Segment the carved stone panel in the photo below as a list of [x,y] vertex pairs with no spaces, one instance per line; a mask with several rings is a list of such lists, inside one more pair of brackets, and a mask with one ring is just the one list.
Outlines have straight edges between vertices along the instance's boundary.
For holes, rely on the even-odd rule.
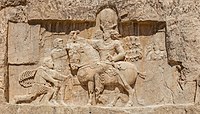
[[23,23],[14,23],[10,22],[9,25],[8,43],[8,63],[11,64],[33,64],[39,61],[39,54],[40,56],[39,49],[39,42],[40,34],[39,36],[40,29],[40,25],[31,25]]
[[61,105],[65,106],[70,105],[79,105],[83,106],[87,105],[108,106],[118,106],[125,107],[168,104],[183,103],[193,103],[195,98],[196,86],[196,82],[186,82],[181,71],[183,69],[181,65],[173,66],[169,65],[166,41],[166,34],[167,30],[165,21],[155,21],[151,20],[141,21],[131,20],[125,21],[121,21],[116,7],[108,5],[100,8],[96,13],[96,22],[92,21],[62,20],[32,20],[27,23],[15,23],[9,22],[8,49],[8,64],[9,86],[9,102],[17,104],[30,104]]
[[34,66],[28,66],[24,65],[18,66],[14,66],[10,65],[9,68],[9,102],[12,103],[14,102],[14,97],[17,95],[25,95],[30,93],[31,91],[31,89],[30,88],[26,88],[22,87],[19,83],[19,77],[22,71],[23,72],[25,70],[33,69],[37,67],[38,66],[32,65]]

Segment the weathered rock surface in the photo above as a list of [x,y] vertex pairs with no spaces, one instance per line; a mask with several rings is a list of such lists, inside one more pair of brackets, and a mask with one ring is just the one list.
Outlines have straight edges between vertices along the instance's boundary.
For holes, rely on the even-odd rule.
[[26,5],[27,1],[28,0],[1,0],[0,3],[0,9],[8,7],[13,7],[21,5]]
[[[134,43],[136,44],[139,38],[139,51],[134,57],[134,62],[140,71],[148,73],[145,80],[138,78],[135,85],[134,106],[143,106],[145,107],[115,108],[93,107],[61,107],[22,105],[16,105],[2,104],[0,113],[4,112],[11,113],[69,113],[73,114],[78,113],[122,113],[150,113],[154,114],[165,113],[199,114],[200,110],[199,105],[188,105],[200,102],[199,80],[200,68],[200,48],[200,0],[155,0],[100,0],[1,0],[0,3],[0,103],[12,102],[15,95],[29,94],[31,90],[20,86],[18,82],[19,74],[24,70],[35,69],[41,65],[41,61],[44,57],[49,56],[54,47],[52,42],[57,38],[61,38],[66,45],[70,36],[70,32],[74,30],[80,30],[80,36],[87,39],[91,39],[95,34],[96,29],[101,25],[95,22],[97,14],[108,6],[115,9],[119,19],[118,27],[119,31],[123,38],[122,43],[126,51],[131,49],[130,54],[134,53],[134,47],[129,47],[131,39],[136,39]],[[88,100],[87,93],[80,85],[79,81],[74,77],[65,91],[65,101],[75,105],[85,105]],[[112,91],[106,90],[103,95],[105,102],[103,105],[107,105],[120,90]],[[153,54],[159,54],[158,58],[154,58]],[[118,103],[117,106],[122,106],[126,103]],[[156,45],[159,45],[159,50],[156,50]],[[172,105],[164,105],[166,104],[174,104]]]
[[61,107],[63,106],[40,106],[22,105],[1,105],[0,107],[1,111],[0,114],[14,114],[12,113],[19,114],[33,114],[37,113],[46,114],[199,114],[199,106],[189,105],[175,105],[156,106],[142,107],[132,107],[128,108],[118,107],[114,108],[106,107],[101,107],[75,106]]

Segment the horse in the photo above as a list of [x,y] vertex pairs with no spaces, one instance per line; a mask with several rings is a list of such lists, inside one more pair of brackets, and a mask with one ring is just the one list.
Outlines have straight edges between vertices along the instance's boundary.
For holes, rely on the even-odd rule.
[[[68,50],[68,54],[70,61],[69,63],[71,68],[73,71],[77,71],[76,75],[81,85],[85,85],[88,91],[89,96],[88,105],[95,105],[97,100],[96,98],[100,96],[107,87],[112,86],[118,87],[121,94],[125,89],[128,94],[129,99],[126,105],[128,106],[132,106],[133,104],[133,99],[134,87],[136,80],[138,76],[144,78],[145,74],[139,72],[137,68],[134,64],[129,62],[121,61],[114,63],[102,61],[100,61],[100,57],[98,53],[89,43],[85,42],[75,42],[68,45],[75,45],[73,46],[75,47],[71,46],[72,48]],[[125,87],[122,80],[121,81],[120,76],[117,76],[117,74],[114,69],[118,69],[119,73],[120,73],[125,76],[126,80],[130,86],[132,86],[131,90]],[[117,100],[118,100],[119,96],[116,96],[109,106],[115,106]]]

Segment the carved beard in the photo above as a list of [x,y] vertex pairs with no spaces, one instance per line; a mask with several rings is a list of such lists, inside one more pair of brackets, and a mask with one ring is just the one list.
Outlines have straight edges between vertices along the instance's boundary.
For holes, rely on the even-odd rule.
[[77,70],[78,68],[79,67],[75,64],[72,64],[71,66],[72,70]]

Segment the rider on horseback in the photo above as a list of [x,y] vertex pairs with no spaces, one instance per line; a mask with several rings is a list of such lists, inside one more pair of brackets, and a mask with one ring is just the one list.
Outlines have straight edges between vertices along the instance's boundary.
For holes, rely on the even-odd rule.
[[[98,103],[96,101],[102,102],[101,97],[102,99],[101,94],[105,88],[104,87],[112,86],[111,88],[115,87],[119,86],[118,87],[121,92],[125,89],[128,93],[129,99],[127,103],[127,106],[131,106],[133,104],[132,99],[133,101],[133,94],[134,90],[130,85],[134,84],[138,75],[140,74],[137,69],[135,65],[129,62],[122,61],[124,60],[125,52],[121,44],[117,39],[119,35],[119,33],[113,30],[108,30],[104,32],[103,37],[96,39],[91,40],[89,39],[84,41],[77,37],[77,32],[74,32],[74,35],[72,35],[72,42],[67,44],[68,56],[69,54],[71,68],[74,70],[77,70],[76,75],[81,84],[87,86],[88,91],[89,95],[88,104],[91,105]],[[113,100],[115,101],[110,104],[113,106],[119,97],[118,97]]]
[[[110,31],[106,31],[103,36],[103,40],[100,40],[93,42],[93,46],[99,53],[101,60],[101,62],[99,64],[103,66],[104,68],[105,64],[110,65],[109,69],[114,73],[111,74],[116,74],[122,82],[122,83],[127,90],[132,90],[132,89],[123,75],[119,72],[119,68],[117,64],[115,62],[119,61],[123,61],[123,60],[125,56],[125,52],[121,44],[118,39],[119,35],[119,33],[117,31],[113,30],[108,30]],[[96,91],[99,92],[103,89],[100,85],[100,79],[97,78],[95,82],[96,84]],[[104,72],[106,72],[105,70]]]

